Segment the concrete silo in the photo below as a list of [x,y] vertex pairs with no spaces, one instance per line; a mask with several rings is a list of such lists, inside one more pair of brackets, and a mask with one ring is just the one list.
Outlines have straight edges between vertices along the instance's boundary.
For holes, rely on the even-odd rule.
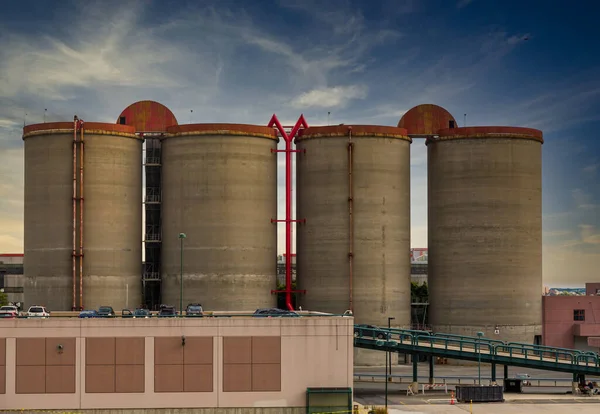
[[482,331],[488,337],[512,341],[533,342],[536,335],[541,335],[542,251],[541,147],[543,142],[541,130],[511,127],[468,127],[441,130],[435,137],[428,139],[428,222],[430,323],[435,331],[469,335]]
[[[275,152],[278,140],[273,128],[238,124],[195,124],[169,127],[162,143],[162,302],[180,307],[180,273],[183,266],[183,307],[192,302],[200,302],[206,310],[252,311],[257,308],[276,306],[276,297],[270,293],[276,286],[276,260],[277,252],[276,225],[270,221],[277,216],[277,161]],[[182,241],[178,236],[183,232],[187,237]]]
[[[388,325],[388,317],[394,317],[393,326],[410,327],[410,140],[404,128],[356,125],[306,128],[297,139],[297,218],[306,222],[297,226],[297,267],[299,288],[307,291],[299,298],[304,309],[341,314],[351,308],[358,324]],[[354,357],[358,365],[380,364],[384,362],[382,355],[372,351],[361,351]]]
[[75,308],[93,309],[101,305],[109,305],[118,310],[125,307],[134,307],[140,305],[141,247],[141,166],[142,144],[131,126],[87,122],[83,127],[83,145],[79,142],[74,146],[74,140],[81,141],[81,129],[74,134],[75,124],[70,122],[29,125],[24,128],[25,170],[24,237],[24,289],[26,306],[37,304],[45,305],[51,310],[68,310]]

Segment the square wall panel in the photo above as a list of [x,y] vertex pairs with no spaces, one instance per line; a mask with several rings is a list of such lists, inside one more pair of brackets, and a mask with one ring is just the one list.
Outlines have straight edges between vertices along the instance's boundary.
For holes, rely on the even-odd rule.
[[155,365],[154,391],[157,393],[162,392],[183,392],[183,365]]
[[248,392],[252,391],[252,364],[225,364],[223,368],[223,392]]
[[184,392],[213,392],[213,365],[184,365]]
[[57,393],[59,394],[76,393],[76,379],[75,366],[65,366],[58,365],[54,366],[46,366],[45,385],[45,393]]
[[[76,342],[75,338],[46,338],[45,342],[46,366],[54,366],[58,365],[67,366],[74,366],[76,361]],[[62,347],[62,349],[58,348]]]
[[4,366],[0,366],[0,394],[5,394],[6,392],[6,367]]
[[85,393],[115,393],[115,365],[88,365],[85,369]]
[[0,338],[0,366],[5,366],[6,364],[6,339],[4,338]]
[[45,366],[45,338],[16,338],[16,366]]
[[269,391],[281,391],[281,364],[252,364],[252,391],[260,391],[264,392]]
[[155,365],[174,365],[183,364],[183,359],[184,345],[182,345],[182,340],[180,336],[175,337],[154,337],[154,357]]
[[16,366],[16,394],[45,394],[45,366]]
[[186,337],[186,343],[184,347],[184,364],[204,365],[208,364],[213,365],[213,337]]
[[252,346],[251,337],[223,337],[223,364],[250,364],[252,360]]
[[116,365],[144,365],[145,357],[145,338],[141,337],[133,337],[129,338],[116,338]]
[[85,339],[86,349],[86,366],[95,365],[115,365],[115,338],[88,338]]
[[144,393],[145,386],[144,385],[145,378],[144,365],[116,365],[116,382],[115,393]]
[[252,337],[252,364],[260,363],[279,364],[281,363],[281,337],[277,336],[269,336],[267,337]]

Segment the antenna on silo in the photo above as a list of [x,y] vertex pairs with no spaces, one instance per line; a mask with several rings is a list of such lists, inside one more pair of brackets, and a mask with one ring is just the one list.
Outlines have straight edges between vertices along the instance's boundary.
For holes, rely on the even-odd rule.
[[331,112],[329,111],[328,110],[327,117],[327,125],[330,125],[330,116]]
[[46,107],[44,110],[44,123],[46,123],[46,119],[47,109]]
[[28,114],[24,111],[24,128],[26,125],[26,119]]
[[193,109],[190,109],[190,115],[189,122],[191,125],[192,119],[192,117]]
[[467,115],[465,112],[464,117],[463,127],[466,127],[466,121]]

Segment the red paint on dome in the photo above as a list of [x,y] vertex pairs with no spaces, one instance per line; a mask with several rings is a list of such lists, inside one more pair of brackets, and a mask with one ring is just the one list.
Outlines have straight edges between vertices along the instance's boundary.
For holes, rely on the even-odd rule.
[[408,131],[408,135],[415,136],[427,136],[436,135],[439,130],[458,126],[454,117],[445,109],[439,106],[431,104],[423,104],[414,107],[404,114],[398,123],[398,127],[404,128]]
[[179,124],[171,111],[165,106],[157,102],[147,100],[145,101],[139,101],[130,105],[122,112],[117,120],[117,124],[123,124],[133,126],[137,132],[166,132],[167,128]]

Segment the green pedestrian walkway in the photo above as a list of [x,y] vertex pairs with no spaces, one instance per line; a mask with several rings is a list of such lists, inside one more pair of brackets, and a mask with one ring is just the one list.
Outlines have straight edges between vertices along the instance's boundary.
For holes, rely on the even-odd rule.
[[354,325],[354,347],[388,352],[423,355],[473,361],[493,364],[493,374],[495,378],[495,364],[570,373],[574,375],[600,375],[600,358],[597,353],[514,342],[507,342],[481,337],[474,337],[422,331],[391,329],[366,325]]

